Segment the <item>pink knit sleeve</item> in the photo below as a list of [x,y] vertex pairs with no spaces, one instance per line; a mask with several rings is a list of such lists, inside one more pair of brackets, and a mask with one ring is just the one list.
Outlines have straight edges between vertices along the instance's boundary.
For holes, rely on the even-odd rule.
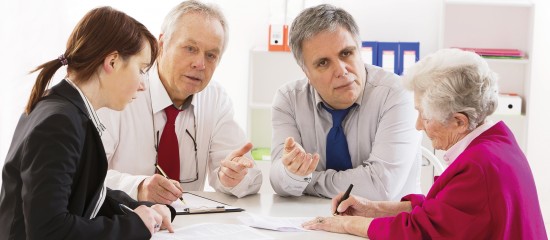
[[410,194],[405,196],[400,200],[403,201],[410,201],[411,203],[412,208],[417,207],[417,206],[421,207],[425,199],[425,195],[419,194]]
[[367,231],[369,239],[424,239],[431,238],[454,239],[483,239],[487,231],[487,227],[491,217],[488,207],[486,182],[483,171],[477,164],[457,165],[458,170],[454,170],[447,174],[446,179],[440,179],[432,188],[428,197],[421,195],[413,194],[405,196],[402,200],[411,202],[412,210],[408,212],[403,212],[391,217],[373,219]]

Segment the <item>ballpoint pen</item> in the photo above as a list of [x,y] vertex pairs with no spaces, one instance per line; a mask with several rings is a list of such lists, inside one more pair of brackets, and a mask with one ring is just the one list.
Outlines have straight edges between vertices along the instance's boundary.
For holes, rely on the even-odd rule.
[[134,210],[127,206],[121,203],[119,205],[122,209],[124,211],[128,211],[133,213],[134,211]]
[[[154,164],[157,169],[158,169],[162,176],[163,176],[168,179],[171,179],[169,178],[168,178],[167,174],[163,171],[159,165],[155,163],[156,164]],[[184,197],[179,197],[179,198],[182,202],[183,204],[187,205],[184,199],[182,198]]]
[[[133,213],[135,213],[135,211],[126,205],[121,203],[119,203],[119,205],[124,212],[127,211]],[[155,230],[156,229],[160,227],[160,224],[156,223],[154,226]]]
[[351,191],[353,187],[353,184],[350,184],[350,185],[340,200],[339,200],[334,213],[333,215],[335,216],[339,214],[338,210],[337,209],[340,204],[344,201],[348,199]]

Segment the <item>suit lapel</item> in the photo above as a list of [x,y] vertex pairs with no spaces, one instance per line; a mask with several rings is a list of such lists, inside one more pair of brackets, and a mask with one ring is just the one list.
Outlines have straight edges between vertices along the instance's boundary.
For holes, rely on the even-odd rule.
[[99,134],[95,126],[91,120],[86,107],[84,101],[78,91],[65,80],[51,88],[51,93],[60,96],[76,106],[85,117],[86,127],[86,141],[89,144],[85,144],[83,153],[89,153],[82,156],[83,160],[80,167],[80,171],[95,171],[88,174],[94,174],[97,178],[98,181],[96,186],[92,186],[95,188],[93,197],[89,203],[85,208],[84,217],[90,218],[102,191],[104,181],[107,172],[108,164],[105,151]]

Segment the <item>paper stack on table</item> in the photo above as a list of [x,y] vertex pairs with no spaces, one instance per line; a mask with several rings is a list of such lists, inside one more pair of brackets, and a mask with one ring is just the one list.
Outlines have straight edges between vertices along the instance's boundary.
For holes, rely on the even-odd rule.
[[303,228],[302,225],[305,222],[310,220],[315,217],[274,217],[258,215],[249,213],[247,217],[241,216],[237,218],[246,225],[252,227],[271,230],[286,232],[310,231]]
[[270,240],[275,238],[266,235],[257,230],[247,226],[236,224],[207,223],[195,224],[177,229],[172,234],[165,230],[154,234],[151,240],[221,240],[219,239],[228,240],[240,240],[244,239],[251,240]]

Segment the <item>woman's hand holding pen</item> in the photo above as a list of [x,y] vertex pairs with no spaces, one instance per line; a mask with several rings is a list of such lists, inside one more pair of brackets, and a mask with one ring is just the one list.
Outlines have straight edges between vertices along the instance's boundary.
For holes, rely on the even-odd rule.
[[359,216],[371,218],[376,218],[383,217],[394,216],[402,212],[409,212],[412,210],[411,203],[408,201],[397,202],[393,201],[371,201],[367,199],[356,196],[350,195],[349,198],[340,202],[344,194],[345,193],[340,193],[332,199],[332,212],[336,211],[342,216]]
[[239,184],[246,175],[248,171],[248,168],[254,167],[254,162],[250,159],[245,156],[252,148],[252,143],[247,143],[240,148],[234,151],[221,161],[220,168],[218,172],[218,176],[222,185],[226,187],[233,187]]
[[355,216],[374,217],[372,210],[369,206],[369,201],[363,198],[351,195],[347,199],[343,200],[342,199],[345,194],[344,192],[340,193],[332,199],[332,203],[331,210],[334,214],[336,212],[342,216]]
[[144,224],[152,234],[153,234],[161,230],[167,229],[170,232],[174,232],[171,223],[171,214],[169,209],[164,205],[157,204],[149,207],[142,205],[134,209],[133,212],[137,214],[141,219],[144,223]]
[[177,181],[168,179],[163,176],[158,174],[154,174],[153,176],[148,177],[141,182],[138,188],[138,201],[149,201],[157,203],[166,204],[170,204],[175,201],[182,196],[183,190],[181,186]]
[[365,237],[367,236],[367,231],[373,218],[393,216],[402,212],[409,212],[412,210],[411,203],[408,201],[399,202],[383,201],[372,201],[359,197],[351,195],[347,199],[343,200],[345,193],[340,193],[332,199],[332,206],[331,213],[337,212],[338,215],[327,217],[318,217],[307,222],[302,225],[305,229],[314,230],[319,230],[342,233],[347,233]]
[[332,204],[331,213],[338,213],[331,217],[318,217],[307,222],[302,225],[304,228],[312,230],[320,230],[332,232],[353,234],[359,236],[366,237],[368,227],[373,219],[366,216],[370,214],[369,201],[366,199],[349,195],[352,186],[351,185],[347,192],[348,198],[345,197],[346,193],[341,193],[332,199]]

